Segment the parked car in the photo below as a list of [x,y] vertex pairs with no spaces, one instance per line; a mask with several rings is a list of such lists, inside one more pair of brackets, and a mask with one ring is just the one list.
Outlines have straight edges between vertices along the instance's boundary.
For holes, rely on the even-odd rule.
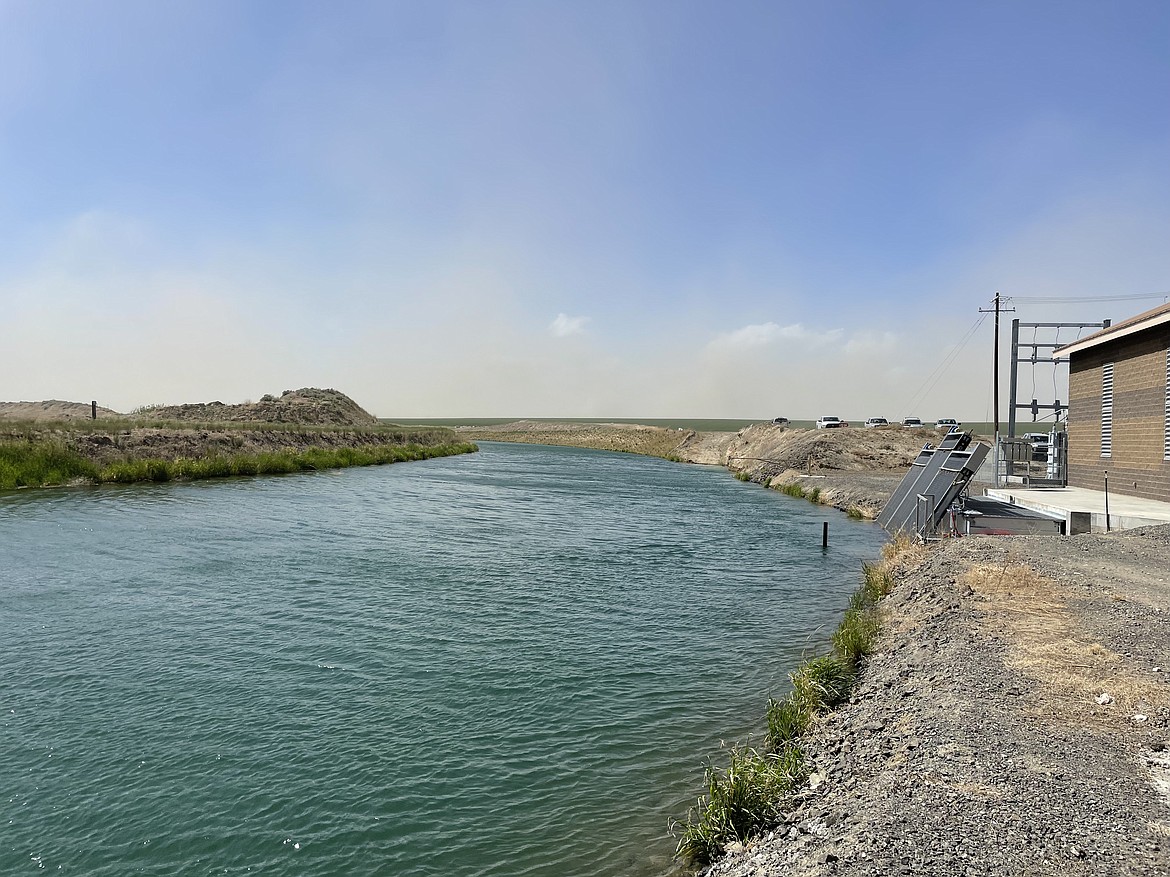
[[848,423],[835,416],[824,416],[816,421],[816,429],[838,428],[848,426]]
[[905,428],[920,428],[923,426],[923,422],[918,417],[908,417],[902,420],[902,426]]
[[959,424],[955,419],[949,418],[941,418],[936,421],[935,426],[936,429],[944,429],[949,432],[958,428]]
[[785,417],[776,417],[771,421],[773,425],[783,426],[787,426],[790,424],[790,420]]
[[866,420],[864,424],[865,428],[874,428],[888,425],[888,419],[881,417],[874,417]]

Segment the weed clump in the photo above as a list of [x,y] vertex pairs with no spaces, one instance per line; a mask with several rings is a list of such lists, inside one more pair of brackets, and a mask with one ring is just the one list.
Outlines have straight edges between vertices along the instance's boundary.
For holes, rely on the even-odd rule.
[[695,819],[682,826],[677,854],[696,864],[708,864],[733,840],[743,841],[776,823],[787,795],[805,779],[804,757],[799,749],[790,748],[777,752],[762,752],[749,748],[731,748],[728,752],[729,764],[724,770],[709,765],[706,771],[707,794],[698,800]]
[[811,715],[805,704],[792,697],[781,700],[769,699],[766,712],[767,728],[765,740],[767,747],[775,752],[790,746],[795,746],[798,739],[806,730],[811,720]]

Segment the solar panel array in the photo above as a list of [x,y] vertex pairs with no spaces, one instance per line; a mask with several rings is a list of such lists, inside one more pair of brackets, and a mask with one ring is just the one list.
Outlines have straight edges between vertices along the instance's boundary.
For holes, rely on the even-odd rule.
[[954,502],[991,451],[988,445],[978,442],[971,444],[971,433],[954,431],[948,434],[936,448],[924,447],[884,507],[876,521],[889,532],[932,533],[944,517],[950,505]]

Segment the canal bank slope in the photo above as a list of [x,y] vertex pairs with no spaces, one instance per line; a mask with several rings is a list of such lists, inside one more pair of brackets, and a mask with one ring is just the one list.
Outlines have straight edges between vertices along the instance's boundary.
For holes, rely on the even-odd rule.
[[744,850],[738,846],[706,872],[711,877],[778,877],[782,875],[1170,875],[1170,530],[1170,526],[1114,534],[1063,537],[969,538],[948,542],[895,569],[895,588],[881,605],[886,629],[849,703],[816,723],[806,747],[811,773],[778,828]]
[[71,483],[75,481],[133,481],[298,471],[306,469],[369,464],[469,452],[475,446],[458,442],[452,430],[439,427],[403,427],[380,422],[343,393],[330,389],[304,388],[277,396],[265,395],[259,402],[228,405],[218,402],[142,408],[129,415],[98,407],[98,419],[90,421],[91,405],[61,401],[0,403],[0,488]]
[[484,440],[573,446],[644,454],[689,463],[724,466],[742,479],[778,489],[788,488],[817,502],[866,518],[874,518],[925,442],[937,443],[940,433],[930,429],[907,430],[897,426],[874,429],[853,428],[824,430],[789,428],[766,423],[755,424],[735,432],[703,432],[626,424],[601,423],[589,424],[533,421],[521,421],[497,426],[456,427],[457,434],[466,441]]

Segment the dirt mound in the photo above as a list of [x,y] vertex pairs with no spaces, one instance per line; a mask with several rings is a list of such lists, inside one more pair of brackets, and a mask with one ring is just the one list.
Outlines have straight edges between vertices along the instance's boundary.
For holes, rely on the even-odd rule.
[[[73,402],[57,400],[47,400],[35,402],[0,402],[0,419],[43,422],[48,421],[77,420],[91,420],[91,403]],[[122,417],[118,412],[99,406],[97,410],[98,417],[102,419],[110,419]]]
[[298,390],[287,390],[279,397],[264,395],[259,402],[228,405],[219,401],[155,407],[142,411],[141,416],[159,420],[210,423],[243,422],[370,427],[378,425],[379,421],[345,394],[333,389],[302,388]]

